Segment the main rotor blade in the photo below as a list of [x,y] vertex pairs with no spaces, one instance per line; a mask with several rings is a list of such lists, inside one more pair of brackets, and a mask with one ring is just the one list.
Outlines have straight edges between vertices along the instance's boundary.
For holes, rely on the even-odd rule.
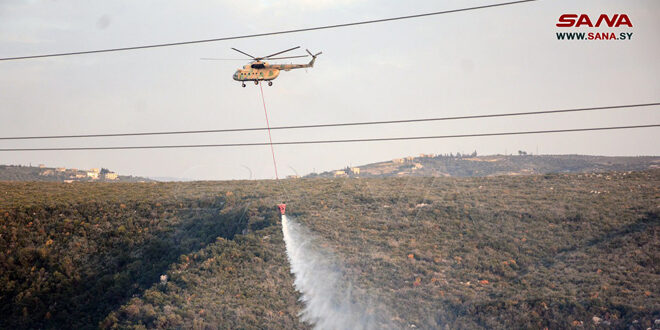
[[232,49],[249,57],[253,59],[257,59],[255,57],[242,51],[232,47],[231,49]]
[[300,55],[298,56],[293,56],[281,57],[267,58],[270,60],[287,59],[296,58],[310,57],[307,55]]
[[231,61],[248,61],[245,59],[237,59],[219,58],[200,58],[200,60],[214,60]]
[[272,56],[278,55],[286,52],[300,48],[300,46],[298,46],[296,47],[282,51],[269,55],[268,55],[262,58],[266,59]]

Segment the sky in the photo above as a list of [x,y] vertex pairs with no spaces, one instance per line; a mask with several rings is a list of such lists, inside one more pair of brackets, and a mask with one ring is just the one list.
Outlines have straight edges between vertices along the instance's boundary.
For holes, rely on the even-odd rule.
[[[406,20],[326,30],[154,49],[0,62],[0,136],[83,134],[264,127],[265,119],[258,85],[243,87],[231,78],[235,70],[249,61],[203,61],[201,57],[245,58],[229,48],[234,47],[258,57],[301,45],[288,56],[322,51],[314,68],[282,72],[272,86],[263,86],[271,126],[444,117],[659,102],[660,98],[660,2],[656,0],[541,0],[534,2]],[[440,11],[503,2],[494,0],[409,1],[325,0],[255,1],[36,1],[0,0],[0,57],[8,57],[164,43],[234,36]],[[274,146],[280,176],[325,171],[425,153],[451,153],[505,154],[522,150],[535,154],[660,155],[660,127],[630,130],[366,143]],[[14,152],[0,152],[0,164],[41,164],[83,169],[104,167],[125,175],[187,178],[205,180],[248,179],[271,179],[275,177],[269,146],[240,148]],[[272,131],[273,141],[341,139],[456,134],[650,124],[660,124],[660,106],[592,112],[373,126]],[[184,144],[212,144],[269,141],[266,131],[134,137],[40,140],[0,140],[0,148]],[[634,27],[556,28],[560,14],[587,14],[593,19],[602,14],[627,14]],[[556,32],[633,32],[632,40],[557,41]]]

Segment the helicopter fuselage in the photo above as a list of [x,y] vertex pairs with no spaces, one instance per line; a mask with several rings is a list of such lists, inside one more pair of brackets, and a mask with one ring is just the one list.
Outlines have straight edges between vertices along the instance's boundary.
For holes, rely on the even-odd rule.
[[244,66],[236,71],[233,76],[233,79],[237,81],[258,81],[263,80],[267,81],[275,79],[279,76],[280,69],[274,67],[279,67],[279,65],[271,65],[265,62],[255,62]]
[[233,76],[233,79],[237,81],[269,81],[277,78],[281,70],[288,71],[294,69],[313,67],[315,57],[307,64],[269,64],[268,62],[260,61],[256,61],[246,65],[236,71]]

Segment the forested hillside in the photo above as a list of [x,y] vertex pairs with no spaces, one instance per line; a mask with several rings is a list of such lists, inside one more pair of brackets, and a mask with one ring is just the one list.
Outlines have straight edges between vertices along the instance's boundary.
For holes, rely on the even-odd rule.
[[301,307],[286,257],[276,204],[285,198],[289,216],[311,229],[343,263],[346,276],[358,289],[369,291],[391,311],[391,322],[399,327],[500,328],[556,328],[605,326],[646,329],[660,316],[659,273],[660,229],[659,211],[660,169],[640,172],[620,172],[465,178],[421,177],[358,179],[353,178],[177,183],[0,183],[0,328],[144,328],[309,328],[297,319]]

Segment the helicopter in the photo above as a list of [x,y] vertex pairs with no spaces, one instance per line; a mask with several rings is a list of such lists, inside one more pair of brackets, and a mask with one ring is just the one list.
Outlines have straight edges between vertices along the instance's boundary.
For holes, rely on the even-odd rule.
[[[263,60],[274,60],[295,58],[308,57],[308,55],[277,57],[273,57],[299,48],[301,47],[299,46],[262,57],[256,57],[232,47],[231,49],[251,58],[253,61],[239,69],[233,74],[233,79],[242,83],[242,87],[246,87],[246,81],[254,81],[255,85],[258,85],[260,81],[267,81],[269,86],[272,86],[273,82],[271,81],[278,77],[281,70],[288,71],[292,69],[296,69],[313,67],[317,56],[323,53],[321,52],[313,54],[307,49],[306,50],[309,55],[313,58],[308,64],[271,64]],[[212,58],[202,58],[212,60]]]

